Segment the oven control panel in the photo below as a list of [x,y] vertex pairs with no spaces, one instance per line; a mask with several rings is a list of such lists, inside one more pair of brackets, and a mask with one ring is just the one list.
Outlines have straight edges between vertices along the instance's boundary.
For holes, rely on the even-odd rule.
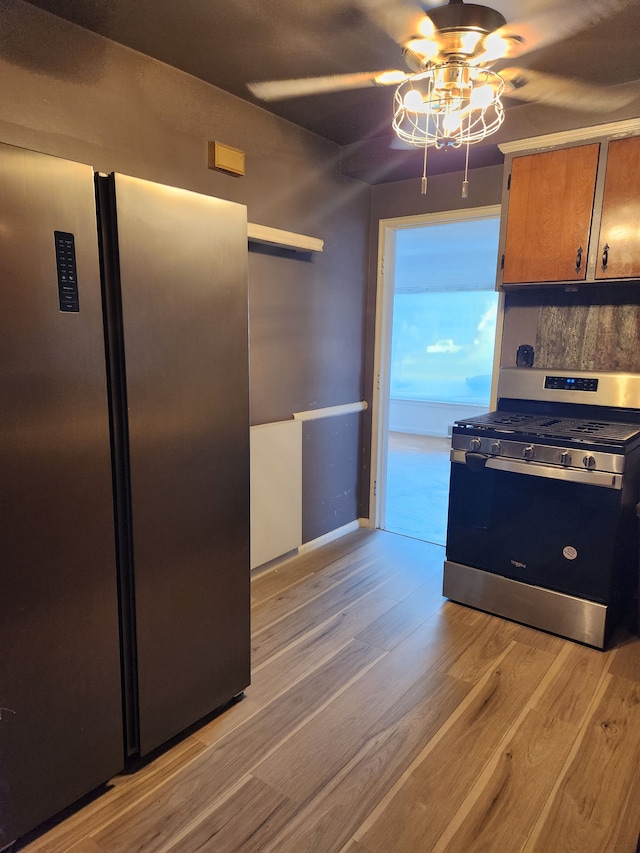
[[581,377],[557,376],[545,375],[544,389],[559,390],[597,392],[598,386],[598,379],[591,377]]
[[[556,368],[552,367],[540,368],[511,368],[501,367],[498,374],[497,391],[497,400],[518,400],[551,404],[561,403],[576,404],[628,410],[635,413],[630,420],[640,423],[637,414],[640,410],[640,373],[630,373],[607,371],[586,371],[570,368]],[[603,418],[607,420],[607,415],[603,412]]]

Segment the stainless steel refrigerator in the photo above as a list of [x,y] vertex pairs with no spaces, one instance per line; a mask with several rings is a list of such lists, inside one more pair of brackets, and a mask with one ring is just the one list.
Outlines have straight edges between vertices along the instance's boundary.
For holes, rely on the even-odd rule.
[[2,144],[0,154],[0,847],[25,833],[121,771],[127,762],[147,755],[244,690],[250,679],[249,600],[249,456],[246,208],[241,205],[120,175],[96,176],[92,167]]

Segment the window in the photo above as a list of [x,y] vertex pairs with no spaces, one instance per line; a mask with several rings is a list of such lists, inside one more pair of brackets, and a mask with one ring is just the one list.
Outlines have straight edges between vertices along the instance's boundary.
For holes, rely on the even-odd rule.
[[498,296],[494,289],[499,229],[499,217],[439,222],[431,225],[400,229],[396,233],[396,259],[392,341],[390,392],[392,398],[488,406],[489,402]]

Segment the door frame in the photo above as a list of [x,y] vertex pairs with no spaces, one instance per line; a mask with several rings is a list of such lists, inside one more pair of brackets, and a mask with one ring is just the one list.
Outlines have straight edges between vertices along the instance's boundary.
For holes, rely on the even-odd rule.
[[[396,235],[399,230],[459,220],[469,220],[500,216],[501,204],[476,207],[379,220],[374,357],[374,378],[372,404],[372,425],[369,506],[369,528],[380,528],[384,526],[386,505],[387,456],[386,450],[388,429],[390,390],[390,368],[392,332],[394,283],[396,252]],[[490,407],[495,409],[496,401],[498,368],[500,364],[504,313],[504,292],[500,291],[498,301],[490,402]],[[496,277],[498,271],[498,252],[496,258]]]

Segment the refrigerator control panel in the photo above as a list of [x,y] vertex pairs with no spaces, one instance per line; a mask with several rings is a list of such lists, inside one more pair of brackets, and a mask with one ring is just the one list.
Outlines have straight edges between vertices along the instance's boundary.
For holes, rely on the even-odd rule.
[[73,234],[68,232],[54,231],[58,282],[59,301],[60,311],[65,312],[79,312],[79,305],[76,264],[75,242]]

